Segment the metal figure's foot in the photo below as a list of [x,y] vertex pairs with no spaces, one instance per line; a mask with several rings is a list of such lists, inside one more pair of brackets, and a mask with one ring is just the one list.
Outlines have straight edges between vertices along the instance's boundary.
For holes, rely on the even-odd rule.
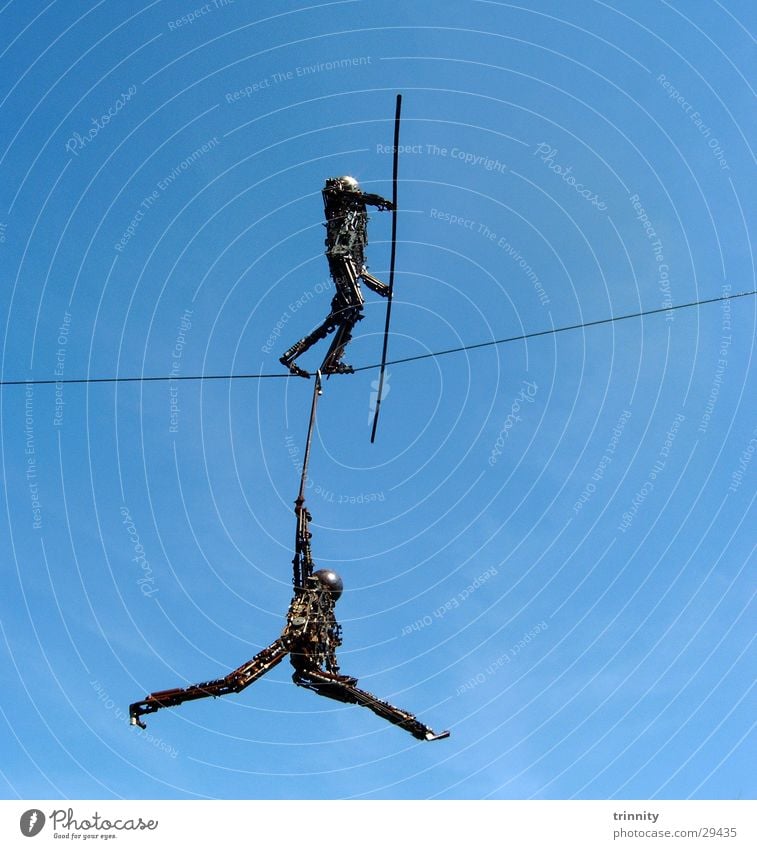
[[296,376],[299,376],[308,379],[310,378],[311,374],[298,366],[293,362],[288,362],[286,357],[281,357],[280,362],[289,369],[290,373]]
[[279,361],[288,368],[292,374],[305,377],[310,377],[308,373],[298,367],[294,366],[294,361],[308,350],[319,341],[324,338],[336,328],[336,319],[333,313],[329,313],[323,323],[309,334],[301,339],[285,351]]
[[322,372],[328,375],[333,374],[354,374],[354,368],[351,366],[342,362],[337,362],[333,364],[327,364],[322,368]]
[[450,731],[446,730],[438,734],[435,734],[430,730],[426,732],[425,739],[428,741],[432,741],[444,739],[448,738],[450,735]]
[[147,728],[146,724],[139,718],[141,716],[140,709],[143,705],[143,703],[134,703],[129,707],[130,715],[130,725],[139,727],[143,729]]

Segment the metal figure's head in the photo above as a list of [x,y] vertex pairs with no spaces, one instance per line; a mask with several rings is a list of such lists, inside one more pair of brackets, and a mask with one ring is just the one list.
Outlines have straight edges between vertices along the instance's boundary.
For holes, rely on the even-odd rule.
[[343,177],[330,178],[326,180],[326,188],[330,188],[345,192],[356,193],[360,193],[360,187],[358,181],[354,178],[350,176],[341,176]]
[[343,582],[340,576],[332,570],[326,569],[321,569],[312,574],[320,583],[323,586],[330,591],[335,602],[339,599],[343,591]]

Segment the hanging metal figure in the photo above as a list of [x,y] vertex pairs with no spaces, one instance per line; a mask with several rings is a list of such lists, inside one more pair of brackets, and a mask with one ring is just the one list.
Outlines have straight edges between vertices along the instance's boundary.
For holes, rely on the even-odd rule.
[[352,367],[342,362],[345,347],[351,339],[354,326],[363,316],[364,299],[360,285],[360,279],[373,291],[384,297],[389,296],[389,287],[366,271],[364,251],[367,243],[367,206],[373,206],[381,210],[393,210],[393,203],[378,195],[362,192],[357,181],[352,176],[328,178],[322,191],[326,221],[327,234],[325,242],[330,273],[336,289],[329,314],[321,325],[287,350],[280,360],[293,374],[308,378],[310,374],[295,363],[296,358],[329,334],[337,331],[320,369],[323,374],[353,373]]
[[188,701],[240,692],[277,665],[288,655],[294,670],[292,678],[295,684],[341,702],[365,706],[379,716],[411,733],[416,739],[430,741],[449,737],[448,730],[437,734],[413,715],[357,687],[357,679],[340,673],[335,650],[342,644],[341,627],[335,618],[334,607],[343,590],[342,579],[334,572],[326,569],[316,570],[312,557],[309,523],[313,520],[305,505],[305,492],[308,465],[318,398],[321,393],[321,371],[316,376],[299,492],[294,511],[297,519],[293,571],[294,594],[288,610],[286,624],[279,638],[248,661],[222,678],[182,688],[175,688],[152,693],[142,701],[131,704],[129,710],[131,724],[146,727],[141,717],[166,707],[176,706]]
[[295,508],[298,519],[297,551],[295,557],[295,592],[288,611],[286,624],[280,637],[250,660],[222,678],[181,688],[158,691],[129,706],[131,724],[146,728],[141,717],[163,708],[176,706],[188,701],[240,692],[277,665],[288,655],[294,670],[292,680],[298,685],[326,697],[345,703],[365,706],[377,715],[407,731],[418,740],[431,741],[449,737],[448,730],[437,734],[413,715],[357,687],[357,678],[341,674],[336,656],[336,649],[342,643],[340,626],[335,618],[334,607],[342,592],[342,580],[334,571],[323,569],[312,572],[308,524],[311,517],[302,503]]

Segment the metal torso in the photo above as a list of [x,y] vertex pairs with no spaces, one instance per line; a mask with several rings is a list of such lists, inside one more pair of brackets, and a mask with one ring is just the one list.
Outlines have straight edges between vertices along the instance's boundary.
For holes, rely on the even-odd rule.
[[368,217],[365,204],[360,194],[329,188],[322,191],[326,221],[327,234],[325,242],[326,246],[326,254],[330,262],[334,259],[348,257],[354,261],[359,270],[365,265],[365,248],[367,244],[367,227]]
[[316,577],[309,577],[304,588],[296,591],[287,615],[287,624],[280,638],[289,650],[292,664],[298,672],[314,672],[321,670],[337,675],[339,670],[335,652],[341,642],[341,627],[336,620],[334,610],[334,599],[329,590],[321,585]]

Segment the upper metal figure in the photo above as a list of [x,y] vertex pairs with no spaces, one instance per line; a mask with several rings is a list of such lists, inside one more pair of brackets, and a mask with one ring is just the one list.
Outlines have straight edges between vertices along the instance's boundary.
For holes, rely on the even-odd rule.
[[287,350],[280,360],[294,374],[305,377],[311,376],[295,363],[296,358],[330,333],[337,331],[320,369],[324,374],[341,373],[353,373],[353,368],[342,362],[345,347],[352,337],[352,331],[356,323],[363,318],[364,299],[360,286],[360,279],[373,291],[384,297],[389,296],[389,287],[368,272],[365,263],[365,247],[367,243],[367,206],[373,206],[381,210],[393,210],[392,202],[376,194],[362,192],[358,183],[352,176],[328,178],[322,191],[326,221],[326,252],[330,273],[336,289],[329,314],[321,325]]

